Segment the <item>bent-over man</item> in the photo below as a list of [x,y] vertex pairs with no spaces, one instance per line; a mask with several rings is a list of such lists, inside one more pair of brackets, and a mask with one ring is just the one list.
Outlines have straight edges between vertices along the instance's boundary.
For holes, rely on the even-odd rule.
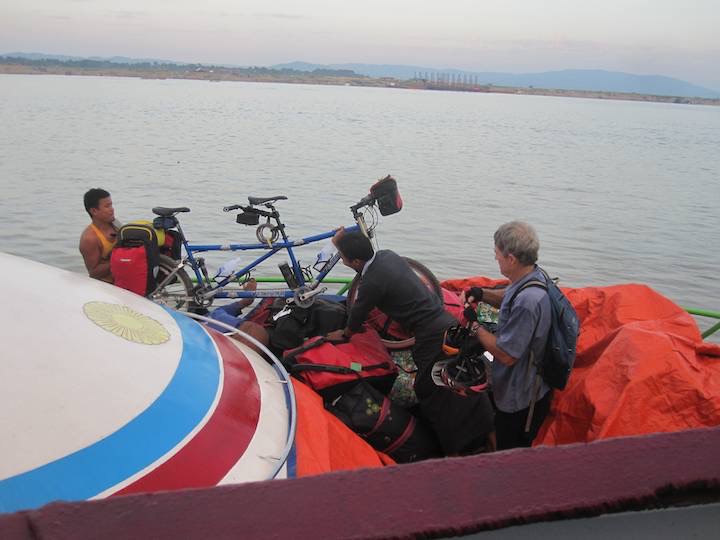
[[485,448],[488,436],[493,431],[492,408],[489,399],[485,393],[469,397],[462,397],[448,389],[436,386],[431,377],[432,366],[437,361],[445,358],[442,348],[445,331],[458,322],[445,310],[442,300],[426,286],[402,257],[389,249],[375,252],[369,239],[359,231],[347,233],[341,230],[333,239],[345,265],[360,273],[361,279],[356,299],[350,310],[346,328],[329,334],[333,338],[348,337],[359,331],[372,309],[377,308],[414,335],[413,359],[418,369],[414,385],[419,402],[419,414],[434,431],[446,456],[476,453]]

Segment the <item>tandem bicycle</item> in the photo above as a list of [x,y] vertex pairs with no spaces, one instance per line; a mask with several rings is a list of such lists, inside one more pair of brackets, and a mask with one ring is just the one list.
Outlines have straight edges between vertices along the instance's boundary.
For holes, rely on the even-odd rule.
[[[257,242],[221,244],[192,244],[188,242],[178,219],[178,214],[189,212],[187,207],[156,207],[151,210],[157,215],[153,223],[155,228],[176,231],[176,237],[184,249],[185,256],[178,260],[161,254],[156,289],[147,296],[152,300],[177,310],[201,312],[208,308],[216,298],[252,298],[283,297],[301,307],[309,307],[317,296],[328,289],[320,285],[341,258],[337,251],[320,265],[315,276],[310,266],[302,267],[293,249],[335,237],[339,228],[294,240],[289,237],[276,205],[278,201],[288,200],[285,195],[266,197],[248,197],[248,205],[233,205],[222,208],[224,212],[240,210],[236,217],[236,223],[255,227]],[[378,211],[384,216],[393,214],[403,208],[396,181],[390,175],[374,183],[368,195],[350,207],[355,224],[344,228],[346,232],[361,231],[370,238],[374,237]],[[198,254],[216,251],[256,251],[263,252],[255,260],[222,276],[211,277],[204,259]],[[242,287],[256,267],[279,252],[287,253],[287,260],[278,265],[286,285],[281,287],[246,290]],[[434,275],[419,262],[407,259],[414,271],[439,294],[439,285]],[[366,220],[366,213],[373,218]]]

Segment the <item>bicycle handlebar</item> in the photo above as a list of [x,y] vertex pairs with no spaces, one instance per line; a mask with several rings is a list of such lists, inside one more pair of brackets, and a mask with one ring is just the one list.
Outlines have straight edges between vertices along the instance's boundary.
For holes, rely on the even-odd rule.
[[229,212],[234,210],[242,208],[242,205],[233,205],[229,206],[223,207],[223,211],[225,212]]
[[374,204],[375,199],[370,193],[353,206],[351,206],[350,209],[354,213],[360,208]]

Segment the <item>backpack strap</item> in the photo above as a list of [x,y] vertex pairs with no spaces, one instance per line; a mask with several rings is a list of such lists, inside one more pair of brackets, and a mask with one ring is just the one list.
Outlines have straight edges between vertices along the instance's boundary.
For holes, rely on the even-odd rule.
[[[294,374],[301,371],[315,371],[330,372],[342,374],[353,374],[359,376],[359,371],[343,366],[322,364],[296,363],[291,366],[290,371]],[[390,368],[393,366],[388,362],[384,362],[382,363],[369,365],[361,367],[361,371],[367,371],[384,368]]]
[[541,387],[541,377],[539,373],[537,373],[534,382],[532,396],[527,417],[524,432],[529,433],[533,418],[535,405],[537,401],[537,397]]
[[317,339],[310,341],[304,344],[285,353],[284,359],[292,359],[302,353],[319,346],[327,342],[327,340],[323,335]]
[[[525,425],[524,433],[529,433],[534,414],[534,410],[541,384],[541,375],[537,373],[534,381],[531,400]],[[548,275],[541,267],[540,269],[547,281],[545,284],[539,280],[531,280],[525,283],[513,293],[508,304],[511,310],[514,301],[518,294],[527,288],[532,287],[543,288],[547,293],[548,289],[547,283],[551,280]],[[530,360],[528,363],[528,372],[532,364],[536,364],[534,352],[532,349],[532,345],[540,320],[539,318],[529,341],[530,351]]]
[[514,292],[510,299],[509,303],[509,307],[512,308],[514,301],[518,294],[524,290],[529,287],[536,287],[544,289],[545,291],[549,290],[547,284],[542,282],[538,280],[532,280],[525,283]]

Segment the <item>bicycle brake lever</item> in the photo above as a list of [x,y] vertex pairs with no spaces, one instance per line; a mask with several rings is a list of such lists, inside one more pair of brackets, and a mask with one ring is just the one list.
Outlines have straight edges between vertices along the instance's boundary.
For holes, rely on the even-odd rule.
[[289,305],[285,305],[282,310],[275,314],[272,318],[273,321],[276,321],[282,317],[283,317],[290,314],[291,312],[291,308]]
[[225,212],[229,212],[243,207],[240,205],[233,205],[229,206],[223,207],[223,211]]

